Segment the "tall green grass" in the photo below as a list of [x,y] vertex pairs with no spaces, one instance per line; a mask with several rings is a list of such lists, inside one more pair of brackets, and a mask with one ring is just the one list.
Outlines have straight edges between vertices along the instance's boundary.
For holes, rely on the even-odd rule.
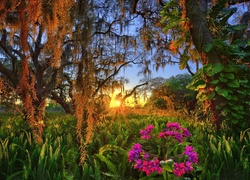
[[[66,166],[74,165],[77,162],[67,161],[66,156],[70,152],[70,148],[66,144],[67,140],[60,137],[53,139],[46,138],[46,139],[42,146],[34,145],[31,138],[31,134],[25,131],[24,131],[18,136],[11,136],[4,139],[0,139],[0,179],[33,179],[42,180],[46,179],[51,180],[63,179],[73,177],[76,169],[76,167],[70,170]],[[70,158],[74,158],[74,154],[72,153]]]
[[[71,116],[64,116],[56,114],[50,114],[45,118],[46,126],[44,136],[44,143],[40,146],[33,143],[32,136],[21,117],[4,116],[0,121],[0,179],[36,179],[40,180],[75,179],[89,180],[116,179],[126,180],[141,179],[161,179],[164,177],[157,175],[148,177],[144,174],[134,169],[132,164],[128,162],[127,155],[133,144],[138,143],[140,136],[139,131],[152,123],[158,129],[162,129],[167,122],[178,122],[183,126],[190,130],[192,135],[190,141],[199,155],[199,163],[195,168],[195,172],[189,175],[190,179],[203,180],[246,180],[250,179],[250,166],[249,162],[250,150],[250,129],[243,131],[239,134],[235,134],[229,130],[224,129],[219,133],[216,132],[209,122],[195,122],[191,120],[176,118],[153,116],[147,116],[131,115],[126,118],[110,117],[105,120],[101,121],[96,125],[93,140],[87,147],[87,155],[85,163],[82,167],[79,167],[77,162],[78,150],[75,139],[75,119]],[[172,174],[168,174],[168,179],[177,179]]]
[[28,132],[28,127],[25,122],[21,117],[15,117],[8,115],[2,115],[0,121],[0,179],[32,179],[43,180],[72,179],[78,173],[78,166],[76,160],[78,155],[77,148],[73,141],[74,139],[74,130],[70,129],[73,119],[71,118],[51,119],[47,119],[51,124],[56,123],[60,124],[62,130],[58,131],[52,126],[46,127],[44,141],[42,145],[35,144],[33,140],[30,132]]
[[238,179],[242,180],[246,180],[250,179],[250,164],[249,160],[250,156],[250,129],[241,132],[239,135],[233,134],[231,136],[212,134],[207,134],[204,132],[205,135],[203,143],[204,147],[204,150],[207,155],[204,167],[205,166],[203,174],[203,179],[233,180]]

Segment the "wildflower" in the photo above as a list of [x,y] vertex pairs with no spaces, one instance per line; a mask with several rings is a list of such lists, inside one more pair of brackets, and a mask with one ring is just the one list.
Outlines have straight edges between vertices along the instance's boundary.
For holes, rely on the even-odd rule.
[[142,153],[141,144],[135,144],[129,152],[128,155],[129,162],[135,161],[134,160],[139,158],[141,151]]
[[182,131],[183,136],[186,137],[188,137],[192,134],[185,128],[183,128]]
[[173,171],[176,176],[181,177],[184,173],[185,175],[185,166],[184,162],[180,163],[174,163],[174,171]]
[[[158,159],[160,155],[150,154],[142,149],[142,145],[138,143],[134,145],[128,154],[128,159],[130,162],[134,161],[134,168],[146,173],[147,176],[151,175],[151,173],[156,172],[161,174],[163,170],[162,166],[167,163],[172,162],[174,163],[174,168],[173,172],[176,176],[180,177],[185,174],[193,170],[193,164],[198,164],[198,154],[194,150],[193,146],[186,146],[184,152],[180,154],[170,156],[174,159],[168,159],[168,152],[162,154],[165,156],[160,160]],[[166,124],[166,128],[158,134],[158,138],[164,138],[159,141],[159,147],[171,147],[168,145],[174,145],[174,143],[178,142],[178,145],[182,143],[184,139],[190,136],[192,134],[185,128],[181,127],[179,123],[172,122]],[[154,125],[150,125],[145,128],[146,129],[140,130],[141,138],[146,140],[150,139],[152,134],[152,137],[157,137],[152,133],[152,129],[154,129]],[[178,157],[178,162],[175,162],[175,157]],[[171,142],[170,138],[172,138],[177,141],[172,141]],[[180,162],[182,158],[185,162]],[[155,148],[155,145],[151,148]],[[147,145],[147,150],[149,147]],[[158,140],[160,139],[156,139],[156,141]]]
[[142,139],[146,139],[146,140],[150,139],[150,135],[149,135],[152,129],[154,129],[154,126],[153,125],[149,125],[145,130],[140,130],[140,133],[142,137]]
[[170,129],[173,130],[173,129],[180,130],[181,128],[180,124],[178,123],[172,122],[168,122],[166,126]]
[[162,174],[162,168],[160,167],[160,163],[158,159],[153,159],[155,160],[149,160],[151,161],[144,160],[143,162],[143,166],[142,171],[146,173],[146,174],[148,177],[151,173],[156,172],[160,174],[161,172]]
[[160,138],[164,137],[165,136],[165,132],[160,132],[158,136]]
[[164,131],[159,133],[158,137],[161,138],[165,137],[166,138],[170,137],[170,136],[175,138],[178,142],[182,143],[183,142],[183,138],[188,137],[191,135],[189,131],[185,128],[183,128],[178,124],[180,123],[173,123],[175,122],[170,123],[170,122],[166,124],[167,128],[164,129]]
[[193,162],[188,161],[186,162],[185,163],[185,169],[184,167],[186,173],[187,172],[188,172],[193,170],[192,163]]
[[159,174],[162,173],[162,168],[160,166],[160,161],[157,159],[155,159],[152,163],[152,170],[159,173]]
[[198,154],[195,152],[193,147],[191,146],[186,146],[184,154],[186,154],[188,157],[188,161],[191,162],[195,163],[196,165],[198,162]]
[[189,153],[188,157],[188,161],[192,162],[196,164],[198,163],[198,154],[195,152],[191,152],[193,153]]
[[149,133],[150,133],[153,128],[154,130],[154,126],[153,125],[149,125],[145,130]]
[[194,151],[194,148],[191,146],[186,146],[185,149],[185,154],[187,154],[188,156],[189,153]]
[[143,161],[141,159],[137,159],[135,162],[134,168],[140,170],[144,169],[143,168]]
[[148,159],[149,158],[149,154],[146,152],[143,157],[144,159]]
[[133,144],[132,149],[140,151],[142,151],[141,147],[141,143],[140,145],[139,143],[134,145]]
[[150,135],[144,130],[140,130],[140,133],[142,137],[142,139],[146,139],[146,140],[150,139]]
[[183,142],[183,138],[181,134],[177,132],[175,132],[174,135],[175,139],[181,143]]

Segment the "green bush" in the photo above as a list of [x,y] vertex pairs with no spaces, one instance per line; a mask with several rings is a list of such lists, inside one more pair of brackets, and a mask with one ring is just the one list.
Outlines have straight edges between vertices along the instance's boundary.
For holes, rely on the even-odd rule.
[[162,98],[157,98],[154,102],[154,106],[157,108],[162,109],[166,109],[167,108],[166,103],[166,101]]

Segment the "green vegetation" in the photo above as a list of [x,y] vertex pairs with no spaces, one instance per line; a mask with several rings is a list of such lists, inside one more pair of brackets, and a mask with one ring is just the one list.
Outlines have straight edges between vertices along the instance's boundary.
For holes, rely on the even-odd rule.
[[[242,179],[250,179],[249,153],[250,97],[250,35],[249,26],[250,16],[249,9],[243,8],[245,1],[231,0],[211,1],[183,0],[179,1],[171,0],[134,1],[122,0],[33,0],[28,1],[12,0],[3,0],[0,6],[0,111],[15,114],[0,114],[0,179],[136,179],[176,179],[172,172],[179,176],[183,175],[189,179]],[[143,173],[136,171],[128,159],[128,150],[141,139],[139,132],[150,124],[157,128],[165,126],[167,122],[178,122],[193,133],[185,146],[186,163],[169,165],[167,159],[164,160],[168,173],[163,175],[153,174],[148,177]],[[158,70],[168,65],[177,65],[182,69],[186,69],[189,73],[167,79],[159,78],[151,79],[150,73],[153,69]],[[144,75],[145,81],[127,91],[125,85],[129,80],[125,77],[119,77],[121,72],[131,66],[139,67],[138,73]],[[116,99],[121,102],[120,108],[109,110],[109,104],[117,91]],[[153,147],[154,152],[159,151],[161,142],[151,141],[148,147]],[[133,160],[137,161],[139,156],[148,161],[145,151],[139,151]],[[123,102],[133,98],[135,107],[124,107]],[[142,98],[146,101],[146,106],[142,108],[139,103]],[[178,137],[172,130],[165,135]],[[179,150],[170,154],[179,156]],[[191,62],[197,66],[194,70],[190,65]],[[191,161],[191,155],[195,154],[195,160]],[[161,113],[166,116],[152,116]],[[195,149],[186,146],[191,143]],[[155,161],[159,171],[159,161]],[[199,163],[197,164],[197,152],[199,156]],[[186,162],[195,163],[193,167]],[[144,161],[147,165],[153,162]],[[236,13],[238,8],[242,13]],[[133,147],[133,152],[139,150]],[[232,19],[238,21],[231,23]],[[108,114],[113,110],[113,115]]]
[[223,116],[227,125],[236,131],[239,131],[250,125],[250,116],[248,112],[250,103],[249,94],[250,90],[249,79],[250,69],[242,65],[228,64],[225,65],[218,63],[207,65],[202,67],[195,75],[192,82],[188,87],[199,92],[197,96],[200,101],[211,100],[219,100],[221,104],[215,104],[211,102],[210,107],[212,111],[220,111],[220,115]]
[[[222,180],[239,179],[246,180],[250,178],[250,165],[249,161],[250,155],[250,129],[246,129],[238,134],[223,126],[219,135],[215,130],[209,123],[203,122],[197,122],[187,119],[158,116],[151,116],[129,115],[126,119],[120,118],[108,117],[101,122],[95,127],[94,138],[87,148],[87,157],[83,166],[78,166],[77,159],[79,155],[75,138],[75,127],[76,119],[72,116],[68,116],[56,114],[48,114],[46,117],[46,124],[44,136],[45,142],[39,146],[32,141],[32,135],[28,131],[28,127],[23,121],[21,117],[12,117],[11,115],[1,114],[0,123],[0,179],[102,179],[163,179],[163,175],[153,174],[149,177],[134,169],[132,163],[128,163],[128,152],[134,144],[140,141],[140,130],[151,124],[158,128],[164,127],[167,122],[178,122],[184,127],[188,128],[191,133],[191,141],[193,146],[199,155],[199,162],[192,173],[184,175],[192,179],[224,179]],[[171,172],[168,176],[169,179],[177,179]]]

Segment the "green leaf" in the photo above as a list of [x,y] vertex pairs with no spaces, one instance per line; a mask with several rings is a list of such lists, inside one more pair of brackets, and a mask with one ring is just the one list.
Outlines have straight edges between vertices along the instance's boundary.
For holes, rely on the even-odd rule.
[[238,101],[238,97],[236,95],[232,95],[231,99],[235,101]]
[[228,82],[227,85],[232,88],[236,88],[240,87],[240,85],[238,81],[236,80],[232,80]]
[[203,68],[199,69],[205,74],[210,71],[212,70],[212,64],[207,64],[209,65],[204,65]]
[[250,82],[246,79],[244,80],[240,80],[238,81],[242,84],[243,83],[244,84]]
[[238,115],[238,114],[231,111],[231,113],[233,117],[237,117]]
[[185,69],[187,67],[187,63],[190,58],[190,57],[186,55],[182,55],[180,59],[180,63],[179,68],[181,70]]
[[218,94],[224,97],[226,97],[228,95],[228,91],[225,89],[223,89],[217,86],[215,89]]
[[174,165],[174,162],[172,161],[169,161],[161,163],[162,168],[166,171],[172,173],[173,171],[174,166],[173,168]]
[[199,172],[200,171],[201,172],[205,169],[201,166],[199,166],[197,165],[195,169],[195,172]]
[[108,158],[100,154],[95,154],[95,156],[99,158],[102,162],[106,163],[106,165],[110,172],[114,174],[117,174],[117,170],[116,165],[111,162]]
[[218,84],[219,80],[217,79],[212,81],[209,83],[214,85],[217,84]]
[[232,96],[231,95],[227,95],[225,98],[228,100],[231,100],[232,98]]
[[235,78],[234,74],[232,73],[226,73],[225,76],[227,79],[231,79],[231,80]]
[[238,106],[235,105],[231,107],[233,110],[238,111],[239,107],[238,109]]
[[213,47],[213,43],[209,43],[204,46],[204,50],[205,52],[209,52],[212,48]]
[[206,73],[206,75],[212,77],[210,76],[214,76],[217,72],[216,73],[215,69],[213,69],[209,71]]
[[234,124],[238,124],[239,120],[237,119],[233,119],[232,122]]
[[206,82],[203,80],[196,80],[198,81],[193,81],[188,85],[186,86],[188,89],[195,90],[199,87],[197,86],[202,86],[206,87]]
[[236,25],[231,26],[232,29],[236,31],[243,30],[248,26],[245,24],[238,24]]
[[212,65],[214,66],[213,67],[214,69],[217,73],[222,71],[224,69],[224,65],[220,63],[216,63]]
[[[219,77],[219,80],[222,82],[227,82],[229,80],[223,77]],[[223,75],[224,75],[224,74],[223,73]]]
[[208,96],[205,94],[201,94],[199,97],[200,102],[201,101],[204,101],[208,99]]
[[198,89],[196,90],[202,89],[206,87],[206,84],[202,84],[198,85],[196,89]]
[[229,64],[228,64],[226,65],[225,66],[224,71],[227,72],[234,72],[234,70],[235,70],[233,66]]
[[214,90],[207,98],[209,100],[213,99],[215,95],[215,94]]
[[175,18],[175,21],[171,21],[166,27],[165,26],[163,30],[166,32],[167,31],[178,25],[181,21],[180,20],[176,20]]

